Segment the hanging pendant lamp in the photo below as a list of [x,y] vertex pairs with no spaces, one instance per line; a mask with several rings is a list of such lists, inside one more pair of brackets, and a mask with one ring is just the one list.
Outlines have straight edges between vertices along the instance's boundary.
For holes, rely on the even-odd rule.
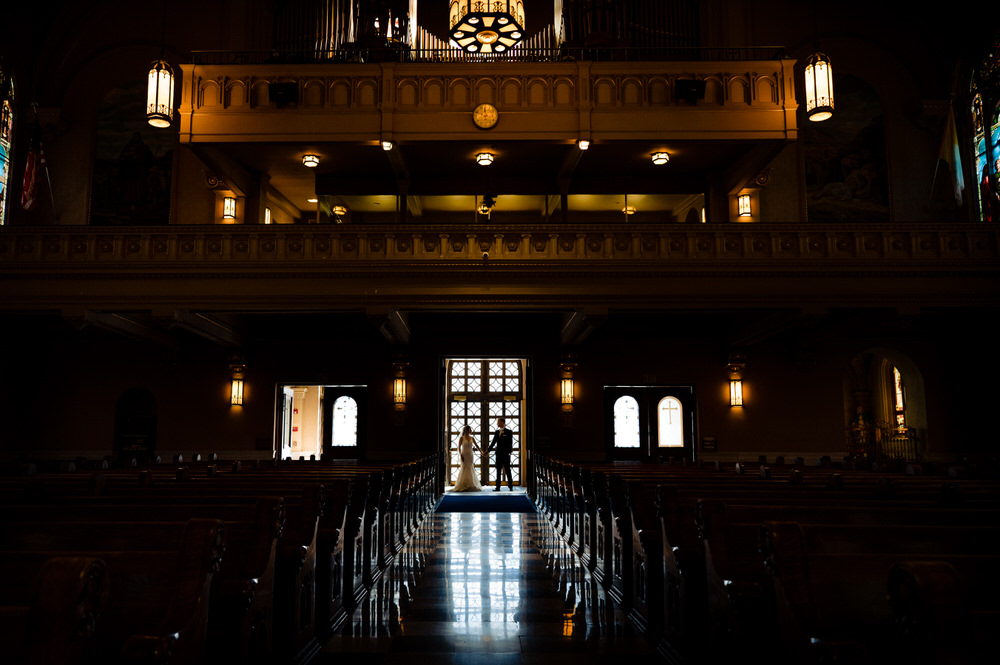
[[805,70],[806,112],[810,121],[823,121],[832,117],[834,109],[834,99],[832,69],[829,58],[821,52],[815,52],[808,58]]

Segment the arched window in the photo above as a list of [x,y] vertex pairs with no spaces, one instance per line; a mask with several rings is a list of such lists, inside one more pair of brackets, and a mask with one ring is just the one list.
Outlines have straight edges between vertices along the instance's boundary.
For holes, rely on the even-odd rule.
[[975,199],[978,204],[980,221],[998,221],[1000,217],[1000,188],[997,181],[1000,170],[1000,97],[996,92],[1000,79],[1000,37],[989,54],[972,74],[970,89],[971,104],[969,108],[973,137],[972,155],[976,186]]
[[614,448],[640,448],[639,404],[637,400],[628,394],[618,398],[614,405]]
[[333,407],[333,416],[331,446],[336,447],[352,447],[357,445],[358,405],[356,400],[352,397],[345,395],[336,398]]
[[659,448],[684,447],[683,410],[680,400],[672,396],[667,396],[660,400],[657,407],[658,435],[657,444]]
[[6,216],[12,194],[10,186],[14,119],[14,98],[13,81],[0,61],[0,97],[2,101],[0,108],[0,225],[5,225],[7,221]]

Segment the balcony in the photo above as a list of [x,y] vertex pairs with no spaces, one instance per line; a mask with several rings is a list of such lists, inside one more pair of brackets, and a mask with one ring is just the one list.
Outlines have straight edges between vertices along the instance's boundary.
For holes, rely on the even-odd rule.
[[[310,199],[327,197],[332,204],[364,209],[374,197],[405,196],[406,220],[420,222],[423,211],[435,212],[432,197],[497,194],[503,197],[628,194],[639,195],[715,196],[747,181],[798,134],[792,60],[782,59],[777,49],[685,52],[690,60],[632,60],[609,53],[607,59],[581,60],[538,53],[528,59],[464,62],[409,55],[407,61],[368,62],[361,54],[348,63],[339,58],[268,58],[252,54],[195,54],[194,62],[183,65],[179,139],[240,196],[258,189],[251,174],[265,174],[275,196],[298,210],[300,220],[310,216]],[[484,102],[497,107],[496,125],[484,130],[473,123],[473,109]],[[672,155],[668,173],[650,168],[650,154],[662,150]],[[488,170],[476,164],[473,156],[487,148],[498,156]],[[322,158],[316,170],[303,169],[300,156],[308,152]],[[585,155],[576,147],[580,138],[592,142]],[[392,151],[382,151],[382,142],[391,142]]]
[[424,225],[183,226],[130,228],[62,227],[0,230],[0,277],[6,285],[2,308],[9,311],[74,308],[210,307],[214,309],[292,305],[310,308],[348,308],[363,302],[385,302],[397,306],[565,306],[581,303],[610,307],[802,306],[941,307],[995,306],[1000,263],[997,229],[981,225],[862,226],[776,225],[621,225],[574,226]]

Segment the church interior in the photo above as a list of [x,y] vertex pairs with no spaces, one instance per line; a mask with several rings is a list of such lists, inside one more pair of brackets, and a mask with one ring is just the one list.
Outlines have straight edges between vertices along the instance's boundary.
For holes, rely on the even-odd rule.
[[[6,569],[31,571],[0,602],[19,617],[0,638],[24,662],[204,662],[237,654],[247,662],[309,663],[412,659],[451,663],[653,658],[676,664],[726,661],[747,649],[770,648],[781,662],[977,662],[997,621],[996,554],[982,545],[999,526],[1000,486],[989,364],[964,352],[992,348],[991,318],[1000,316],[1000,19],[987,3],[960,0],[916,13],[877,3],[713,0],[42,0],[3,10],[9,30],[0,43],[0,331],[0,472]],[[164,586],[212,589],[202,631],[168,630],[169,639],[128,632],[115,598],[136,596],[127,550],[195,547],[215,553],[203,577]],[[486,445],[502,417],[513,431],[512,488],[531,508],[442,510],[460,466],[460,431]],[[90,609],[79,592],[69,619],[51,607],[62,578],[89,579]],[[482,448],[473,461],[488,501],[496,478],[497,451]],[[482,598],[454,572],[477,556]],[[793,550],[827,581],[802,581]],[[264,545],[258,532],[277,513],[281,526]],[[240,578],[258,554],[268,574]],[[242,582],[242,601],[223,593]]]

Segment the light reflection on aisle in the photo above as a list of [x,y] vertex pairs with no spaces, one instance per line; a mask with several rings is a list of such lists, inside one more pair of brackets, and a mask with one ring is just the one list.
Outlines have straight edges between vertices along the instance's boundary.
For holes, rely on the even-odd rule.
[[487,622],[494,624],[516,624],[521,606],[522,530],[520,516],[509,513],[450,513],[446,552],[446,570],[445,583],[455,622],[471,624]]

